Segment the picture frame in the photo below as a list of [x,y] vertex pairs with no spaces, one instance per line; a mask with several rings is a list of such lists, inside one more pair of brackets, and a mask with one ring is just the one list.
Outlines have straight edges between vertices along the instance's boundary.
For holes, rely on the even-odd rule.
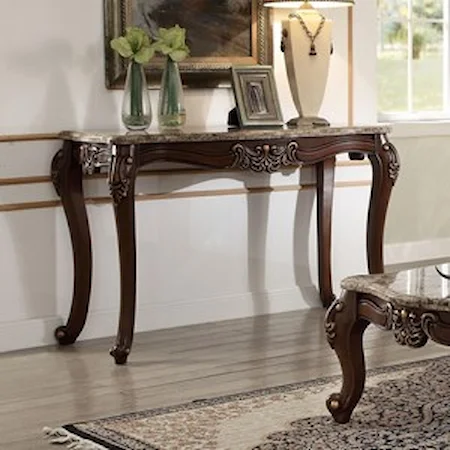
[[231,70],[232,74],[233,87],[236,103],[236,111],[238,126],[242,128],[251,127],[280,127],[284,125],[279,99],[272,66],[233,66]]
[[[189,0],[104,0],[104,41],[105,63],[105,82],[108,89],[123,89],[126,72],[126,61],[109,46],[111,40],[124,34],[127,26],[140,26],[151,35],[159,26],[170,27],[178,23],[181,27],[186,28],[186,38],[192,54],[179,65],[183,83],[187,87],[201,88],[224,87],[231,87],[230,69],[233,64],[264,65],[272,63],[272,38],[270,22],[270,8],[264,8],[264,0],[218,0],[192,1],[193,6],[187,7]],[[159,87],[164,63],[163,57],[155,57],[144,67],[149,87]],[[240,13],[239,6],[248,14]],[[199,3],[207,6],[200,7]]]

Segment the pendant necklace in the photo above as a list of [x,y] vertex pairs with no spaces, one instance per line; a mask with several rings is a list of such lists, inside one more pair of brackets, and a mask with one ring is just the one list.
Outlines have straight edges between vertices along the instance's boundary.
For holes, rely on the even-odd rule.
[[315,42],[316,39],[319,35],[322,30],[326,20],[324,16],[320,14],[321,20],[317,29],[314,36],[308,28],[304,20],[301,15],[302,14],[296,13],[289,14],[289,18],[297,18],[310,41],[310,49],[309,56],[316,56],[317,54]]

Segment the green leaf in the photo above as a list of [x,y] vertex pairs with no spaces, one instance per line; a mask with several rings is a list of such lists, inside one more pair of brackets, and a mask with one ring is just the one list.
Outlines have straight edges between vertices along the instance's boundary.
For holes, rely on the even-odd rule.
[[134,55],[134,59],[137,63],[144,64],[148,63],[150,60],[154,55],[155,51],[154,47],[143,47]]
[[122,57],[127,58],[131,57],[133,55],[133,51],[128,40],[124,37],[120,37],[113,39],[110,43],[111,48],[119,53]]
[[168,29],[166,34],[164,38],[164,42],[171,46],[175,48],[179,46],[181,43],[180,37],[181,38],[180,34],[176,28],[177,27],[172,27],[174,28]]
[[125,35],[112,40],[110,43],[111,47],[120,54],[123,58],[131,58],[138,63],[143,64],[147,63],[154,55],[155,49],[151,39],[145,31],[138,27],[127,27],[125,31]]
[[165,55],[169,54],[172,50],[172,48],[168,45],[163,42],[159,41],[161,42],[156,42],[155,47],[156,51],[157,51]]
[[168,32],[168,29],[162,27],[158,29],[158,35],[159,39],[164,40],[165,40],[166,36]]
[[144,34],[143,39],[143,41],[142,46],[145,47],[149,47],[153,44],[151,44],[151,40],[149,36],[150,35]]
[[188,52],[187,52],[184,50],[175,50],[171,52],[170,51],[169,56],[173,61],[178,62],[182,61],[188,56]]
[[155,45],[155,50],[165,55],[169,55],[171,59],[178,62],[183,60],[188,56],[190,51],[185,41],[186,37],[186,30],[177,25],[169,29],[161,28],[158,31],[157,37]]
[[134,27],[129,27],[126,29],[126,33],[125,37],[128,41],[134,53],[138,52],[141,48],[143,44],[144,40],[145,34],[140,28]]
[[130,34],[128,33],[135,34],[139,34],[146,35],[145,31],[142,28],[134,26],[128,26],[130,27],[126,27],[125,30],[126,34]]

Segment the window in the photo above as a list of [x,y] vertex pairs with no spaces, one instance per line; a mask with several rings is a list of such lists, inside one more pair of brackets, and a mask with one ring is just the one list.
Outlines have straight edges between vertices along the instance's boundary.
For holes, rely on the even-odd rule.
[[450,118],[450,105],[449,22],[450,0],[378,0],[378,66],[377,73],[378,95],[378,109],[381,120],[402,120]]

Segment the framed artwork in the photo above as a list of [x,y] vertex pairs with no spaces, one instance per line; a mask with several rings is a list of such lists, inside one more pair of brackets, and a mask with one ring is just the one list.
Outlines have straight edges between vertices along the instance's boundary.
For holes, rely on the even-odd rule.
[[[205,87],[231,86],[230,69],[233,64],[258,65],[271,64],[272,54],[272,38],[269,23],[270,8],[263,8],[264,0],[104,0],[104,35],[106,86],[111,89],[124,87],[126,63],[109,45],[111,39],[123,35],[127,26],[139,26],[153,36],[159,27],[169,28],[177,24],[186,29],[186,41],[191,51],[190,56],[180,64],[183,83],[187,86],[206,88]],[[164,60],[156,56],[145,67],[149,86],[159,86]]]
[[272,126],[276,127],[284,125],[272,67],[270,66],[232,66],[232,74],[233,88],[235,96],[238,122],[240,127],[265,127]]

